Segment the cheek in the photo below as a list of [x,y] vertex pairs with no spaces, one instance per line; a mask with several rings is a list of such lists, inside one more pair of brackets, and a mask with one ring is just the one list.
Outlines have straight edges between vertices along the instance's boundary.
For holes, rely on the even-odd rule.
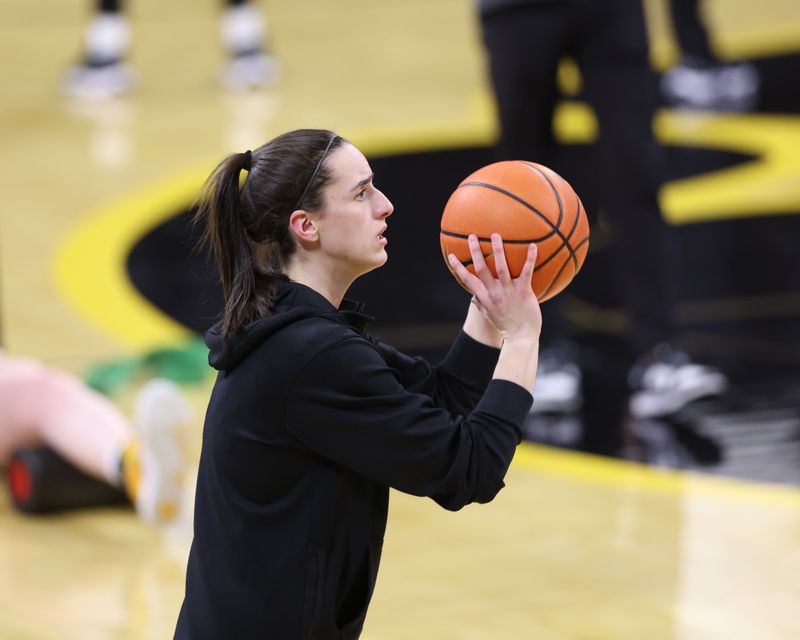
[[[328,229],[325,240],[330,250],[334,251],[338,254],[347,254],[357,250],[363,243],[363,228],[349,220],[343,220],[333,228]],[[358,229],[362,230],[361,234]]]
[[372,219],[370,208],[362,203],[358,206],[353,206],[353,202],[348,206],[340,206],[335,213],[326,219],[326,227],[322,234],[324,243],[330,250],[340,254],[346,254],[363,250],[365,246],[369,244],[371,238],[369,230],[375,226],[370,224]]
[[337,234],[344,239],[348,239],[352,242],[358,242],[359,238],[363,237],[369,228],[369,223],[370,215],[362,209],[354,209],[349,211],[349,215],[343,216],[339,219]]

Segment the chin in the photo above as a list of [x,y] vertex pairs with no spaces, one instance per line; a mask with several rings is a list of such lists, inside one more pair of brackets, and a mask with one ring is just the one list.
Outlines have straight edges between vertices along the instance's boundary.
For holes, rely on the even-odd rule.
[[375,260],[369,263],[365,264],[363,269],[360,275],[363,275],[372,271],[384,265],[388,260],[388,255],[384,250],[381,255],[377,256]]

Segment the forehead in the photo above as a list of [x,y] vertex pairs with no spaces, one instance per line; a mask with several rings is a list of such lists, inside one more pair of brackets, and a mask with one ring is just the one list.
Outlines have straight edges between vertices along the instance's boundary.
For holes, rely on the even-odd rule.
[[343,184],[347,186],[355,185],[358,181],[370,175],[371,169],[366,158],[356,147],[349,143],[344,143],[334,151],[330,155],[326,163],[326,167],[330,172],[331,178],[331,184]]

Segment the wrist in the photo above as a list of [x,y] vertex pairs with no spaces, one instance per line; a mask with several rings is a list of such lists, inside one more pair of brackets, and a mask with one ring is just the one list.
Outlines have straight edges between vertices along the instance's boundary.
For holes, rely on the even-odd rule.
[[497,348],[501,348],[503,340],[501,335],[490,321],[483,316],[474,304],[470,304],[467,316],[463,328],[465,333],[475,340],[485,345]]
[[503,344],[517,348],[538,348],[539,342],[539,334],[529,334],[524,333],[520,334],[503,335]]

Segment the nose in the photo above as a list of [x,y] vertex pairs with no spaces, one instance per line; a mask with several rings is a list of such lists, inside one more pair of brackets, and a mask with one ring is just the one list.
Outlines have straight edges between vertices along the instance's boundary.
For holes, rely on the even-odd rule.
[[376,189],[378,192],[379,196],[376,203],[376,209],[375,209],[377,217],[382,218],[386,218],[392,214],[394,210],[394,206],[389,200],[383,193]]

